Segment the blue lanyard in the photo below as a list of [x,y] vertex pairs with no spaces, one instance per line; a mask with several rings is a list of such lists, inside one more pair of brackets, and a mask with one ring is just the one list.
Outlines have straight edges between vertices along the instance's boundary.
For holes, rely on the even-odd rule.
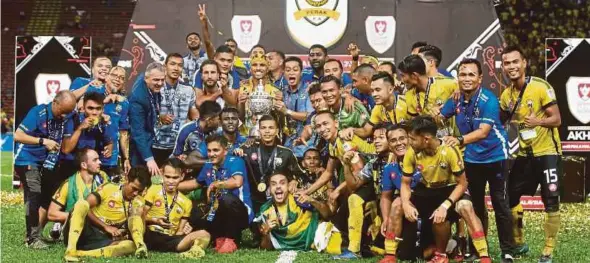
[[[478,111],[478,106],[481,96],[482,91],[483,87],[479,87],[479,90],[475,101],[471,107],[471,111],[468,110],[470,105],[469,104],[471,103],[467,103],[467,105],[462,106],[462,111],[464,112],[465,118],[465,119],[467,123],[471,129],[471,131],[476,130],[473,126],[473,120],[475,116],[475,115]],[[462,100],[459,100],[456,107],[457,109],[457,113],[459,112],[459,108],[461,104]]]

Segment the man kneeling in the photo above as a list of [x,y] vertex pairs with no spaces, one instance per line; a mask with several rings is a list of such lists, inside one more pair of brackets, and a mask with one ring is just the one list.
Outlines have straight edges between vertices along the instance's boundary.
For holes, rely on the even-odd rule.
[[148,226],[145,236],[146,244],[149,250],[165,252],[183,252],[181,255],[188,258],[199,258],[205,255],[204,249],[208,246],[210,239],[209,233],[204,230],[191,232],[191,228],[188,222],[192,207],[192,202],[184,195],[178,191],[178,186],[183,177],[183,172],[181,168],[181,161],[177,159],[168,159],[162,167],[163,184],[154,185],[149,188],[145,197],[144,217]]
[[[85,200],[80,200],[75,204],[70,216],[70,223],[66,226],[68,234],[65,240],[67,246],[64,258],[68,261],[78,261],[78,257],[114,257],[127,255],[135,252],[137,257],[147,257],[147,249],[143,240],[144,226],[142,217],[143,205],[143,199],[138,195],[151,185],[150,173],[146,167],[134,167],[128,172],[126,184],[122,185],[108,183],[100,186],[96,192],[92,192]],[[129,233],[132,239],[129,240]]]
[[272,175],[269,179],[271,199],[261,207],[260,213],[254,221],[260,223],[260,231],[262,235],[261,248],[267,249],[288,250],[306,250],[315,249],[320,252],[325,251],[331,254],[340,254],[342,239],[340,233],[331,223],[327,222],[319,223],[319,216],[328,217],[331,213],[327,204],[316,200],[306,195],[301,195],[296,199],[289,191],[289,180],[286,175],[278,173]]

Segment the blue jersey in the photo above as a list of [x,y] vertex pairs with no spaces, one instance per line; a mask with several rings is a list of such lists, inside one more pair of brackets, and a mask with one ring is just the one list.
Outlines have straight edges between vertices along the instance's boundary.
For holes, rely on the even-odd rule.
[[455,78],[452,74],[445,69],[443,68],[438,68],[438,72],[443,75],[447,77],[454,78]]
[[[401,184],[403,175],[400,163],[390,163],[385,166],[383,173],[382,183],[381,187],[383,192],[386,191],[392,191],[396,192],[396,190],[401,190]],[[421,179],[421,173],[417,170],[412,177],[411,188],[413,189]]]
[[[228,78],[228,85],[233,89],[239,89],[240,85],[240,76],[236,70],[232,68],[229,72],[230,77],[232,78]],[[195,74],[193,84],[193,86],[199,89],[202,89],[203,85],[203,83],[201,74],[201,70],[199,69]]]
[[370,113],[375,106],[375,102],[373,97],[369,93],[368,95],[360,92],[357,88],[353,88],[351,92],[352,96],[353,96],[359,100],[365,107]]
[[284,91],[289,88],[288,80],[286,79],[284,74],[282,74],[278,79],[273,81],[274,86],[278,88],[282,91]]
[[209,162],[205,163],[196,180],[199,184],[207,187],[216,181],[223,181],[235,176],[239,176],[243,178],[243,183],[241,187],[229,190],[228,189],[222,190],[239,198],[244,203],[248,210],[249,222],[253,221],[254,215],[250,193],[250,185],[248,181],[247,171],[244,160],[242,158],[230,155],[226,156],[221,168],[217,169],[214,168],[212,163]]
[[[119,130],[114,130],[112,123],[105,123],[102,120],[99,124],[93,127],[82,131],[75,149],[90,148],[96,150],[102,158],[102,152],[105,146],[113,142],[113,138],[112,136],[117,134]],[[68,120],[65,126],[64,138],[68,138],[72,136],[77,127],[84,121],[86,117],[82,113],[78,113]],[[71,152],[72,153],[62,155],[61,158],[65,160],[74,160],[75,151]]]
[[[31,108],[18,127],[21,130],[27,134],[34,137],[49,138],[50,136],[48,127],[51,128],[52,133],[60,133],[63,137],[63,131],[68,120],[57,120],[51,111],[52,103],[47,104],[41,104]],[[39,165],[43,163],[47,157],[47,150],[44,146],[36,144],[31,145],[29,144],[16,143],[14,150],[15,152],[15,165]]]
[[[71,83],[70,87],[70,91],[74,91],[88,84],[93,80],[89,78],[78,77]],[[94,92],[98,92],[104,94],[106,94],[106,90],[103,83],[103,85],[99,86],[100,87],[90,86],[86,93],[90,92],[90,88],[94,88],[93,90]]]
[[466,101],[463,93],[457,103],[451,99],[447,101],[441,110],[441,114],[446,118],[450,118],[451,116],[455,116],[456,124],[461,134],[465,135],[478,129],[481,123],[489,124],[492,128],[485,139],[465,145],[464,158],[465,162],[476,163],[491,163],[507,159],[509,154],[508,147],[507,134],[500,120],[500,106],[498,98],[489,90],[484,88],[480,88],[469,101]]
[[[227,154],[228,156],[232,155],[233,157],[234,153],[234,150],[238,148],[247,141],[247,138],[243,136],[238,132],[236,132],[236,140],[232,143],[228,145],[227,150]],[[200,151],[203,157],[207,157],[207,145],[206,143],[202,143],[199,145]],[[223,135],[223,132],[221,132],[220,135]]]
[[[303,69],[301,82],[303,82],[306,86],[310,84],[312,82],[319,82],[322,76],[319,76],[315,75],[312,67],[308,67]],[[351,76],[347,73],[343,73],[341,77],[342,86],[344,87],[350,84],[352,84],[352,80]]]
[[[175,142],[175,146],[172,154],[177,157],[187,151],[199,150],[203,157],[207,156],[206,145],[205,140],[206,134],[202,130],[199,125],[199,120],[195,120],[187,123],[182,126],[179,131]],[[204,147],[201,145],[205,145]]]
[[105,104],[104,109],[104,113],[110,116],[110,120],[112,127],[111,131],[115,133],[110,135],[113,141],[113,146],[112,155],[110,158],[106,158],[101,155],[100,159],[103,165],[108,166],[116,166],[118,163],[119,151],[120,153],[119,136],[120,136],[119,131],[124,130],[130,130],[129,121],[129,103],[126,98],[123,102],[112,103]]

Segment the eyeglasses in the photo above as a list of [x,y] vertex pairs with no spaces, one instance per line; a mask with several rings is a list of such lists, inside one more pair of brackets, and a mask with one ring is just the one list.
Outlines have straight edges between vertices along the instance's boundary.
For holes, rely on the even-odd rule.
[[121,81],[124,81],[125,80],[125,76],[123,75],[119,75],[112,73],[111,72],[110,77],[117,79]]

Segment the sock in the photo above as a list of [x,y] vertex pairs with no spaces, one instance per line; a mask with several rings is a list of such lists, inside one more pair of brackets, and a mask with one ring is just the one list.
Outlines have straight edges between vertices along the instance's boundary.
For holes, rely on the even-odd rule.
[[488,247],[485,235],[483,231],[479,231],[472,234],[472,241],[475,248],[480,258],[481,257],[489,257],[488,251]]
[[135,251],[135,246],[133,242],[129,240],[124,240],[114,245],[110,245],[102,248],[86,251],[78,251],[76,255],[83,257],[103,257],[107,258],[124,256],[131,254]]
[[542,254],[548,256],[552,255],[552,253],[557,241],[557,235],[560,225],[560,215],[559,211],[555,212],[550,212],[546,213],[545,218],[544,228],[545,236],[545,245]]
[[145,245],[143,238],[145,226],[143,221],[141,217],[139,216],[132,216],[128,218],[129,224],[129,228],[131,235],[131,236],[136,247],[138,248]]
[[386,238],[384,243],[385,247],[385,254],[388,255],[396,255],[396,252],[398,247],[399,241],[398,239],[393,232],[387,232],[386,234]]
[[513,228],[514,238],[516,245],[521,246],[524,244],[523,221],[523,208],[521,204],[518,204],[518,205],[512,208],[511,210],[513,218]]
[[89,211],[89,203],[85,200],[78,200],[75,204],[71,214],[70,223],[69,221],[70,227],[68,235],[68,242],[66,250],[66,254],[76,251],[77,243],[83,229],[86,217]]
[[342,237],[340,232],[333,232],[331,235],[326,248],[326,253],[334,255],[338,255],[342,253],[341,248],[342,241]]
[[359,196],[353,193],[348,199],[349,210],[348,225],[349,246],[348,247],[349,251],[355,253],[359,253],[360,251],[362,234],[362,230],[364,214],[363,208],[364,200]]

